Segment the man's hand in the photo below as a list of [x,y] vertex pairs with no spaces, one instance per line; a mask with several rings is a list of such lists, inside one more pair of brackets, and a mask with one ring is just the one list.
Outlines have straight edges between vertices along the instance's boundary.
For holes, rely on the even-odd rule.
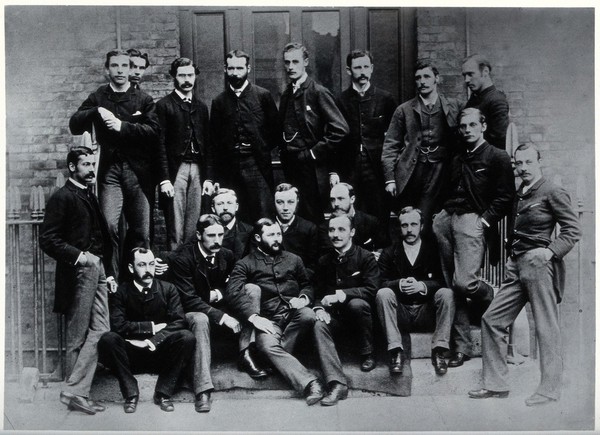
[[321,303],[324,307],[330,307],[334,304],[339,302],[337,295],[333,294],[335,295],[327,295],[322,298]]
[[115,118],[105,121],[105,124],[108,129],[112,131],[120,132],[122,123],[120,119]]
[[395,197],[397,196],[396,183],[394,182],[390,182],[385,185],[385,191],[390,195],[393,197]]
[[372,251],[372,253],[374,256],[376,261],[378,261],[381,255],[382,251],[381,248],[380,250]]
[[423,290],[422,284],[413,277],[411,277],[404,279],[400,279],[400,291],[408,295],[415,294]]
[[293,297],[295,298],[290,299],[289,304],[291,308],[295,309],[299,309],[304,307],[308,305],[308,300],[305,298]]
[[252,320],[251,322],[254,326],[257,329],[263,332],[270,334],[275,334],[276,331],[271,321],[263,317],[256,315]]
[[164,262],[161,258],[157,257],[155,259],[155,274],[156,276],[160,276],[164,274],[169,268],[168,264]]
[[109,276],[108,278],[107,276],[107,284],[108,290],[110,293],[114,293],[116,292],[118,288],[118,284],[117,284],[115,279],[113,276]]
[[340,178],[338,174],[337,173],[333,173],[329,175],[329,181],[330,187],[332,187],[337,184],[340,183]]
[[167,180],[167,181],[161,184],[160,187],[160,193],[165,195],[166,197],[170,198],[174,197],[174,188],[170,180]]
[[223,317],[223,324],[229,328],[235,333],[239,333],[241,330],[241,326],[239,322],[234,318],[226,314]]
[[327,324],[329,324],[331,320],[331,315],[325,310],[323,309],[319,309],[315,311],[315,316],[318,321],[323,321]]
[[218,294],[216,290],[210,290],[209,297],[209,302],[210,304],[214,303],[218,301]]
[[213,184],[211,181],[207,180],[203,182],[202,193],[202,195],[207,195],[212,196],[215,190],[215,188],[218,188],[218,184]]
[[98,112],[101,117],[103,122],[106,122],[107,120],[115,118],[114,114],[112,112],[107,109],[103,107],[98,107]]
[[134,346],[140,348],[147,348],[149,347],[148,343],[143,340],[127,339],[125,340]]
[[550,249],[546,248],[536,248],[528,252],[528,260],[530,264],[535,267],[541,267],[545,266],[547,262],[551,259],[554,254]]
[[167,324],[165,323],[157,323],[159,324],[154,324],[154,329],[153,327],[154,334],[156,334],[167,326]]

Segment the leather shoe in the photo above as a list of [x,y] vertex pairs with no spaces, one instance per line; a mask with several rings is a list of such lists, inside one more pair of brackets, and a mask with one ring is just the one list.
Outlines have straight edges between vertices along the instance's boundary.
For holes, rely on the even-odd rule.
[[125,399],[124,408],[124,412],[127,413],[133,413],[136,411],[139,398],[140,397],[136,395]]
[[247,373],[251,378],[255,379],[259,379],[267,377],[267,372],[258,366],[255,362],[250,353],[250,349],[246,348],[240,355],[238,362],[238,369]]
[[98,413],[98,412],[102,412],[106,410],[106,407],[97,402],[92,400],[88,400],[88,402],[92,408],[93,409]]
[[171,400],[171,398],[158,393],[155,393],[153,399],[155,404],[159,405],[161,410],[166,412],[170,412],[174,411],[174,406]]
[[366,372],[368,372],[372,370],[376,367],[376,361],[374,358],[372,354],[369,354],[364,356],[363,360],[360,367],[361,371]]
[[527,406],[535,406],[547,404],[555,401],[557,400],[540,394],[536,393],[531,396],[525,400],[526,407]]
[[332,406],[337,404],[339,400],[343,400],[347,398],[348,394],[348,389],[347,385],[341,383],[334,381],[336,382],[332,382],[332,386],[329,392],[321,401],[321,405],[326,406]]
[[93,415],[97,412],[94,409],[84,396],[73,395],[69,402],[68,409],[83,412],[89,415]]
[[443,375],[447,373],[448,366],[446,361],[439,350],[432,350],[431,361],[437,375]]
[[468,392],[468,397],[476,399],[499,398],[507,398],[509,394],[509,391],[495,391],[484,389],[477,390],[473,390]]
[[211,409],[212,400],[210,391],[206,391],[196,395],[195,402],[195,408],[196,412],[201,413],[209,412]]
[[457,367],[462,366],[465,361],[468,361],[472,358],[468,355],[464,354],[460,352],[456,352],[454,356],[452,358],[448,363],[448,367]]
[[402,349],[397,349],[391,352],[391,357],[389,366],[389,370],[391,375],[401,375],[403,371],[402,358]]
[[60,394],[60,402],[68,406],[72,398],[76,396],[75,395],[71,393],[63,391],[61,391]]
[[307,405],[311,406],[315,404],[323,398],[324,394],[323,388],[320,382],[316,379],[315,379],[309,383],[305,389],[305,398]]

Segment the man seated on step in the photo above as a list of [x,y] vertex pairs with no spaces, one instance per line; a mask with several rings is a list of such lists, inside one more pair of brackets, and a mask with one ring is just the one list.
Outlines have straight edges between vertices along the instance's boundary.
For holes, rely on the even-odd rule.
[[249,245],[249,237],[253,227],[237,218],[237,214],[239,207],[237,195],[235,191],[231,189],[217,187],[212,200],[212,210],[219,218],[224,227],[223,247],[228,249],[234,253],[235,260],[239,260],[248,253]]
[[155,258],[153,252],[144,248],[134,248],[130,254],[128,267],[133,277],[133,281],[124,282],[110,298],[109,303],[111,331],[104,334],[98,344],[99,353],[118,379],[121,392],[125,400],[124,407],[125,413],[132,413],[136,411],[139,395],[138,383],[132,372],[158,372],[153,401],[164,411],[171,412],[175,409],[171,399],[181,373],[192,357],[196,343],[193,333],[187,329],[177,289],[173,284],[155,279]]
[[387,340],[387,348],[390,354],[389,370],[392,375],[401,375],[403,368],[403,352],[401,331],[420,329],[434,329],[431,345],[431,360],[437,375],[444,375],[447,371],[447,363],[443,355],[448,350],[455,311],[454,292],[450,289],[441,287],[441,273],[438,254],[434,246],[429,242],[420,238],[423,227],[422,215],[419,209],[408,206],[402,209],[399,214],[400,234],[401,240],[396,242],[390,247],[384,249],[378,262],[381,273],[382,288],[377,292],[376,301],[379,318]]

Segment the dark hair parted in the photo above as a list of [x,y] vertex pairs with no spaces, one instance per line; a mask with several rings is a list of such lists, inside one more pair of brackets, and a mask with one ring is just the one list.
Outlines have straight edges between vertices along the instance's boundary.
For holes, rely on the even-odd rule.
[[414,70],[414,74],[415,73],[419,70],[425,69],[427,68],[431,69],[435,76],[439,76],[439,72],[437,68],[431,61],[427,60],[418,60]]
[[408,206],[404,207],[399,211],[398,218],[400,221],[401,216],[412,212],[416,212],[419,216],[421,225],[423,223],[423,219],[422,212],[419,208],[416,208],[411,206]]
[[133,57],[137,57],[141,58],[145,60],[145,67],[148,68],[150,64],[148,54],[146,53],[142,53],[138,50],[134,48],[132,48],[127,50],[127,52],[130,58]]
[[225,67],[227,67],[227,59],[230,59],[235,57],[238,58],[242,58],[246,59],[246,66],[248,66],[250,62],[250,56],[245,52],[241,50],[237,49],[228,52],[225,58]]
[[222,226],[223,225],[220,219],[217,215],[213,214],[204,214],[199,217],[196,226],[196,230],[201,234],[203,234],[205,229],[213,225],[217,224]]
[[260,218],[259,220],[254,223],[252,234],[262,236],[262,232],[264,227],[274,225],[279,223],[276,222],[269,218]]
[[200,72],[198,67],[188,58],[182,57],[176,59],[172,62],[169,70],[169,74],[174,78],[177,76],[177,72],[179,67],[192,66],[194,67],[194,73],[198,76]]
[[292,191],[296,194],[297,198],[299,198],[299,193],[298,189],[294,186],[288,183],[281,183],[276,187],[275,192],[279,192]]
[[492,68],[491,64],[487,58],[482,55],[478,54],[473,54],[464,59],[463,64],[471,60],[475,61],[477,63],[478,67],[481,72],[483,71],[486,66],[491,74]]
[[110,51],[106,54],[105,64],[105,68],[109,68],[111,58],[117,56],[125,56],[129,57],[130,56],[128,52],[127,51],[115,49]]
[[349,221],[350,225],[350,229],[354,229],[355,228],[355,224],[353,216],[351,216],[344,212],[339,210],[337,210],[332,213],[328,223],[328,227],[329,227],[329,223],[334,219],[344,217]]
[[128,257],[128,264],[134,265],[135,260],[135,256],[137,253],[144,254],[151,253],[153,252],[149,249],[142,247],[137,247],[130,250]]
[[368,57],[371,63],[373,64],[373,57],[371,53],[369,51],[360,49],[355,49],[348,54],[346,58],[346,65],[349,69],[351,66],[353,58],[354,59],[365,57]]
[[480,110],[476,108],[466,108],[461,111],[458,117],[458,121],[460,122],[461,121],[463,117],[470,115],[475,115],[479,117],[479,120],[481,124],[487,123],[486,122],[486,118]]
[[529,149],[533,149],[536,153],[538,162],[541,158],[541,155],[539,149],[532,143],[522,143],[515,149],[513,154],[513,158],[515,157],[517,152],[520,151],[524,151]]
[[297,50],[301,50],[304,59],[308,59],[309,55],[308,51],[305,46],[297,42],[291,42],[287,44],[286,44],[283,50],[283,53],[286,53],[290,51]]
[[83,156],[93,155],[93,151],[89,148],[84,146],[78,146],[70,149],[67,155],[67,167],[69,168],[69,172],[72,173],[69,167],[69,164],[72,163],[76,166],[79,161],[80,157]]
[[348,183],[344,182],[340,182],[332,187],[330,191],[337,186],[342,186],[346,188],[348,192],[349,197],[351,197],[355,196],[355,192],[353,186]]

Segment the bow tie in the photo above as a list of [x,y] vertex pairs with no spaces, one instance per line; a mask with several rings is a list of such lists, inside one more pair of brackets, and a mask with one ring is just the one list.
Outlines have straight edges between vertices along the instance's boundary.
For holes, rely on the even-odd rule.
[[183,101],[185,103],[190,103],[191,105],[191,98],[184,98]]
[[211,264],[209,265],[214,265],[215,260],[215,256],[214,255],[210,255],[206,257],[207,263]]

